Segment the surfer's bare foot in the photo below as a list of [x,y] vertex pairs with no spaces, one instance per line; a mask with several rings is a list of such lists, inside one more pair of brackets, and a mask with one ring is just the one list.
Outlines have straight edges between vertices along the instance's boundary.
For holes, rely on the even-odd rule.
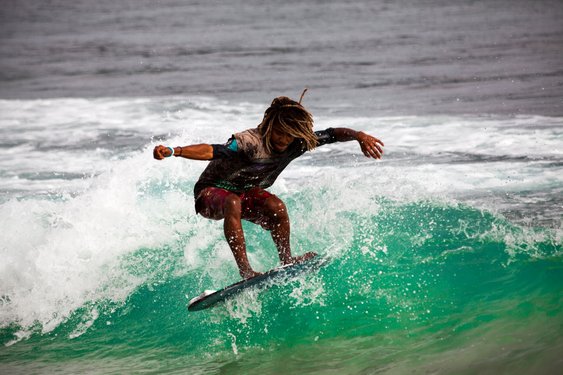
[[253,271],[254,270],[250,270],[248,271],[244,271],[246,272],[240,271],[240,273],[241,277],[246,280],[263,274],[264,273]]
[[285,263],[286,264],[293,264],[300,263],[307,260],[312,258],[316,256],[318,254],[314,252],[308,252],[304,254],[299,256],[293,257],[291,257],[289,262]]

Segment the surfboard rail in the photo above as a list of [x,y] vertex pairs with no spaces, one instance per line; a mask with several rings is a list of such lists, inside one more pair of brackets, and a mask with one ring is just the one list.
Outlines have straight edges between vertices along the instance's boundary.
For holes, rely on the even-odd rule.
[[249,279],[241,280],[222,289],[218,290],[206,290],[199,295],[191,299],[187,305],[188,311],[198,311],[209,308],[233,296],[253,287],[265,286],[266,281],[272,280],[281,276],[292,277],[302,272],[316,268],[325,263],[327,259],[317,256],[314,257],[299,263],[284,265],[270,270],[262,274]]

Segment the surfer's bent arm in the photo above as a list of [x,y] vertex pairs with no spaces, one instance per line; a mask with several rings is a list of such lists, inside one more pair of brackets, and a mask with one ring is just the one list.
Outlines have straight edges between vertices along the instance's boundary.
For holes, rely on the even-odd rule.
[[214,155],[213,150],[213,146],[209,144],[198,144],[194,145],[190,145],[181,147],[173,147],[175,148],[159,145],[154,148],[153,155],[155,159],[160,160],[171,156],[182,157],[195,160],[212,160]]
[[237,154],[238,150],[236,142],[233,137],[226,145],[216,144],[200,144],[177,147],[172,148],[167,146],[159,145],[154,148],[153,155],[155,159],[160,160],[172,156],[185,158],[195,160],[210,160],[230,158]]
[[334,138],[337,142],[344,142],[348,141],[357,140],[359,143],[362,151],[366,157],[370,157],[380,159],[383,153],[382,145],[383,147],[384,145],[382,141],[372,136],[361,131],[357,131],[349,128],[333,128],[332,131]]

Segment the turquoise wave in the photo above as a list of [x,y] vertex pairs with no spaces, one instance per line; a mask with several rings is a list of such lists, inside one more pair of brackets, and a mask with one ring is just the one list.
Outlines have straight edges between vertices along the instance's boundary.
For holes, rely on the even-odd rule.
[[[558,230],[517,225],[497,215],[460,204],[426,201],[403,203],[378,198],[378,214],[340,211],[319,235],[305,237],[299,228],[295,229],[300,251],[315,250],[330,260],[323,268],[291,280],[282,280],[266,290],[256,290],[238,297],[214,309],[197,312],[187,312],[187,300],[204,290],[223,286],[225,280],[206,272],[206,266],[215,256],[212,245],[202,253],[206,257],[196,269],[187,269],[184,260],[184,247],[196,233],[181,234],[175,244],[159,248],[143,248],[121,257],[119,266],[122,273],[145,280],[125,301],[94,300],[78,309],[54,330],[41,334],[42,326],[27,327],[28,338],[17,337],[22,328],[15,323],[0,330],[0,370],[75,372],[78,368],[103,373],[158,370],[164,372],[265,374],[286,373],[397,373],[433,371],[439,373],[474,373],[484,369],[518,373],[548,373],[563,349],[563,311],[561,293],[563,286],[563,248]],[[245,226],[251,254],[260,255],[264,265],[275,266],[276,254],[269,238],[257,227]],[[305,210],[307,204],[289,195],[287,201],[290,212]],[[236,281],[237,275],[234,262],[223,262],[221,272]]]

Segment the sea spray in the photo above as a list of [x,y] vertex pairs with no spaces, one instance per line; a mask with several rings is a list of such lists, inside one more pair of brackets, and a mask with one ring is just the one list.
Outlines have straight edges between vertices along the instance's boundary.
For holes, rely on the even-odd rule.
[[[276,373],[282,364],[288,372],[322,373],[330,370],[399,373],[419,368],[435,372],[460,372],[485,368],[515,369],[525,351],[530,362],[552,364],[562,348],[561,335],[562,242],[560,206],[561,176],[559,119],[531,116],[509,117],[457,117],[317,118],[316,128],[345,124],[371,133],[386,141],[386,154],[381,162],[365,160],[355,142],[324,146],[289,165],[271,190],[287,203],[292,225],[292,249],[295,255],[314,250],[330,261],[316,272],[245,294],[211,310],[191,314],[185,307],[189,299],[207,289],[218,289],[239,279],[238,271],[222,232],[222,224],[194,215],[192,188],[206,163],[174,158],[155,162],[151,149],[158,143],[177,145],[203,141],[222,143],[234,132],[256,124],[254,116],[246,114],[250,105],[230,105],[220,102],[162,98],[140,100],[54,100],[46,102],[1,103],[5,106],[27,106],[27,114],[12,110],[11,121],[24,123],[27,115],[40,122],[42,113],[73,105],[80,107],[85,116],[73,125],[78,136],[82,128],[92,141],[86,154],[79,146],[85,140],[69,138],[60,150],[50,135],[65,118],[19,133],[17,144],[0,149],[16,160],[2,164],[4,193],[0,207],[2,234],[0,274],[0,367],[8,371],[17,363],[30,371],[72,372],[78,368],[101,372],[133,372],[151,368],[180,372],[189,367],[195,372]],[[250,223],[243,223],[252,267],[263,272],[279,264],[277,252],[268,233]],[[149,124],[127,127],[137,116],[132,108],[141,105],[153,108],[155,121],[164,119],[164,131]],[[145,139],[141,146],[108,144],[102,135],[106,132]],[[104,120],[93,115],[101,104],[118,125],[102,127]],[[503,139],[534,139],[517,152]],[[50,144],[46,161],[26,165],[27,155],[39,161],[46,152],[38,137]],[[13,147],[24,147],[27,154],[13,153]],[[30,169],[23,173],[17,169],[18,162]],[[488,129],[483,134],[465,129]]]

